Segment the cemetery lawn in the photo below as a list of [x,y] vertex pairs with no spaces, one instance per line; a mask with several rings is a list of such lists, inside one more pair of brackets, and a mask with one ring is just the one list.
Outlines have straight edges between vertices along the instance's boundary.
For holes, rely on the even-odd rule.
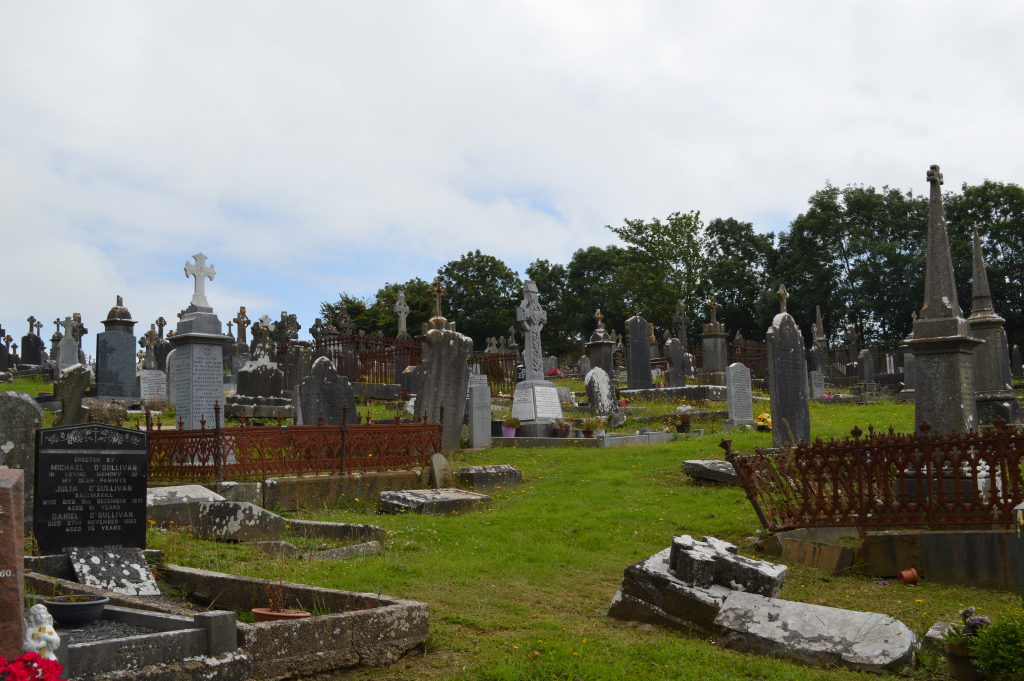
[[0,391],[10,391],[27,393],[33,397],[37,397],[40,392],[53,392],[53,383],[35,378],[22,378],[14,377],[11,383],[0,383]]
[[[461,452],[451,458],[453,465],[511,463],[524,470],[525,485],[500,491],[491,510],[457,517],[378,516],[365,500],[353,500],[348,508],[285,514],[295,517],[382,525],[389,533],[384,554],[340,562],[284,562],[285,580],[350,590],[380,593],[426,602],[431,607],[431,638],[424,649],[385,669],[357,669],[343,676],[354,679],[671,679],[852,679],[864,676],[843,670],[825,670],[721,649],[703,637],[613,620],[604,614],[621,582],[624,568],[669,546],[673,536],[710,534],[736,543],[743,555],[755,555],[753,537],[760,524],[739,488],[695,483],[680,472],[680,461],[695,458],[722,458],[718,434],[655,445],[602,449],[493,449]],[[956,621],[958,610],[972,604],[991,617],[1021,606],[1013,594],[920,582],[919,586],[879,585],[865,572],[835,576],[810,568],[791,565],[782,598],[857,610],[880,612],[897,617],[921,636],[935,621]],[[211,543],[182,535],[149,531],[149,547],[165,549],[168,562],[259,577],[278,577],[282,564],[247,547]],[[856,425],[910,430],[914,405],[812,405],[812,436],[842,436]],[[770,445],[770,433],[730,432],[734,448],[745,454]],[[938,667],[918,669],[914,678],[944,678],[943,662]]]

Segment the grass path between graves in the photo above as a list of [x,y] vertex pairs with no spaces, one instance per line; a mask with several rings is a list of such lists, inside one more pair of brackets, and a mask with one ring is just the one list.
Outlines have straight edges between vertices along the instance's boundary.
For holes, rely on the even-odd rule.
[[[379,524],[390,530],[385,554],[342,562],[286,563],[285,579],[334,588],[383,593],[429,603],[432,637],[424,649],[385,669],[359,669],[335,676],[350,679],[558,679],[591,681],[621,679],[849,679],[864,677],[844,670],[826,670],[720,649],[708,639],[606,618],[605,611],[622,578],[625,567],[669,546],[674,535],[712,535],[737,543],[743,555],[753,555],[753,536],[760,524],[739,488],[695,484],[680,473],[680,461],[693,458],[722,458],[718,434],[660,445],[603,449],[499,449],[459,453],[452,464],[513,464],[524,470],[525,485],[500,491],[491,510],[457,517],[379,516],[363,500],[347,509],[297,512],[296,517]],[[837,577],[809,568],[791,565],[782,598],[845,608],[881,612],[897,617],[921,635],[937,620],[954,621],[960,608],[973,604],[990,616],[1021,606],[1013,594],[922,583],[915,587],[878,585],[865,573]],[[168,562],[259,577],[277,577],[280,565],[249,548],[211,543],[184,536],[150,532],[150,546],[165,549]],[[910,430],[914,405],[812,406],[812,436],[843,436],[855,425]],[[755,446],[770,446],[770,433],[731,432],[734,448],[749,454]],[[917,670],[915,678],[947,678],[941,665]]]

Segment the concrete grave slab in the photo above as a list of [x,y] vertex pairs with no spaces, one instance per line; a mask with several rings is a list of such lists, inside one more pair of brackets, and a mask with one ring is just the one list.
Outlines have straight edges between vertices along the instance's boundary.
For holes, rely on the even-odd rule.
[[129,596],[152,596],[161,594],[141,549],[122,547],[74,547],[68,549],[69,560],[79,582],[86,585]]
[[486,466],[468,466],[459,468],[456,477],[457,484],[465,486],[477,493],[488,493],[503,488],[522,484],[522,471],[511,465],[490,465]]
[[817,666],[840,666],[860,671],[877,673],[899,669],[913,661],[918,642],[914,633],[899,621],[881,614],[854,611],[769,598],[750,593],[734,592],[727,597],[714,621],[716,639],[727,647],[746,652],[781,657]]
[[837,575],[853,566],[856,551],[852,547],[798,539],[784,538],[782,542],[782,560],[829,571]]
[[493,501],[489,496],[452,488],[430,490],[413,490],[381,492],[379,503],[379,513],[417,513],[433,515],[450,515],[479,510]]
[[181,485],[179,486],[157,487],[147,489],[147,507],[159,505],[205,501],[224,501],[225,497],[200,485]]
[[204,538],[219,541],[236,542],[279,541],[284,534],[286,521],[282,517],[248,502],[214,501],[216,502],[199,502],[197,533]]
[[354,557],[374,555],[380,554],[383,550],[381,543],[376,541],[371,541],[355,545],[308,553],[303,556],[303,560],[346,560]]
[[739,486],[739,480],[735,469],[730,462],[718,460],[691,460],[682,462],[682,471],[694,478],[700,480],[708,480],[725,484]]

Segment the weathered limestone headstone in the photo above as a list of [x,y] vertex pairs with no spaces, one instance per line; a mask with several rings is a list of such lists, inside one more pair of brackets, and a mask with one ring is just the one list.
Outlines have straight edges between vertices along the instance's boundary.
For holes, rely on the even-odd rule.
[[915,392],[915,424],[917,428],[926,420],[931,426],[931,435],[946,435],[977,430],[975,384],[973,364],[974,349],[982,342],[970,336],[970,323],[963,317],[957,296],[941,193],[942,176],[937,165],[932,165],[927,174],[930,185],[930,205],[925,278],[925,302],[913,327],[913,338],[907,340],[907,345],[917,361],[915,383],[921,386]]
[[65,332],[58,346],[58,360],[54,376],[55,380],[59,379],[63,372],[73,366],[80,363],[79,350],[77,342],[74,334],[75,322],[71,316],[67,316],[61,324],[65,328]]
[[343,423],[343,406],[348,403],[348,422],[354,424],[357,420],[357,411],[352,388],[346,376],[339,376],[332,361],[326,357],[320,357],[313,364],[310,376],[304,378],[298,389],[303,423],[307,425],[318,425],[322,416],[322,425],[337,426]]
[[82,405],[83,394],[90,384],[90,374],[87,368],[80,364],[75,364],[64,371],[59,381],[55,383],[54,396],[57,401],[61,402],[62,408],[61,413],[54,422],[54,426],[62,426],[79,424],[88,422],[89,410]]
[[[9,469],[22,469],[25,473],[25,480],[34,481],[35,457],[35,437],[36,429],[40,428],[43,411],[37,402],[26,393],[10,392],[0,392],[0,465]],[[24,512],[26,516],[32,516],[33,500],[32,487],[30,484],[24,491]]]
[[237,374],[238,386],[236,392],[238,396],[259,397],[281,397],[284,383],[284,372],[279,369],[277,363],[271,355],[272,351],[272,336],[277,326],[265,314],[255,333],[256,349],[251,360]]
[[787,292],[782,285],[779,291],[781,311],[774,319],[766,334],[767,360],[770,377],[769,384],[773,447],[779,448],[803,442],[810,443],[810,426],[807,369],[803,336],[791,315],[786,312]]
[[974,229],[974,239],[972,297],[972,311],[969,319],[971,336],[986,342],[974,348],[974,373],[977,416],[979,424],[992,424],[998,416],[1009,424],[1021,423],[1021,408],[1013,392],[1009,353],[1003,328],[1004,320],[995,313],[989,286],[979,233],[975,224]]
[[490,388],[486,385],[471,386],[469,390],[470,396],[469,402],[470,406],[469,431],[470,447],[479,448],[489,446],[491,441],[491,425],[492,417]]
[[811,399],[819,399],[824,397],[825,393],[825,377],[820,371],[811,371],[810,375]]
[[651,325],[637,313],[626,321],[627,346],[627,385],[629,390],[640,389],[648,389],[652,388],[650,338],[652,334]]
[[579,361],[579,375],[585,376],[590,370],[592,366],[590,358],[585,355],[582,355]]
[[442,433],[442,454],[459,450],[469,373],[468,359],[472,351],[472,339],[457,332],[448,330],[428,329],[426,334],[421,337],[425,350],[416,402],[416,411],[418,415],[426,414],[428,422],[439,423],[441,403],[445,404],[445,414]]
[[283,371],[283,383],[286,396],[294,396],[298,386],[304,378],[310,375],[313,359],[313,349],[310,342],[291,340],[287,347]]
[[608,417],[608,425],[615,428],[625,422],[625,416],[618,407],[614,386],[610,377],[601,367],[594,367],[585,377],[584,382],[590,408],[596,415]]
[[24,616],[24,498],[24,470],[0,470],[0,655],[11,661],[22,654],[23,650],[25,621]]
[[1022,360],[1022,354],[1019,345],[1014,344],[1012,352],[1012,375],[1015,377],[1021,377],[1024,372],[1024,360]]
[[185,277],[195,276],[195,292],[191,302],[178,322],[176,332],[169,340],[173,348],[173,356],[168,357],[169,380],[178,418],[184,422],[184,429],[199,429],[204,418],[207,427],[213,427],[215,401],[223,403],[223,347],[231,338],[222,333],[222,324],[205,297],[205,279],[213,280],[216,273],[214,266],[205,264],[207,257],[200,252],[193,256],[195,263],[185,262]]
[[708,306],[710,310],[710,322],[704,325],[704,331],[701,335],[702,341],[703,365],[702,370],[704,379],[712,385],[725,385],[725,374],[728,363],[728,348],[727,343],[728,335],[725,331],[725,324],[717,322],[716,317],[717,306],[715,296],[711,296]]
[[686,349],[678,339],[668,339],[665,344],[665,354],[669,367],[667,378],[668,378],[668,387],[681,387],[686,385],[687,371],[687,354]]
[[117,296],[116,305],[109,310],[107,319],[103,321],[105,330],[96,336],[97,349],[96,353],[96,379],[98,396],[104,400],[119,399],[129,402],[133,399],[139,397],[139,389],[136,382],[136,339],[133,330],[136,323],[123,303],[121,296]]
[[[591,368],[601,367],[609,376],[614,376],[613,352],[614,348],[614,343],[605,328],[601,312],[598,308],[593,317],[598,320],[597,327],[586,345],[590,360]],[[586,375],[581,369],[581,374]]]
[[754,422],[751,380],[750,370],[743,363],[734,363],[728,367],[726,374],[727,397],[729,418],[723,420],[723,429],[731,429],[741,426],[754,426]]
[[121,546],[145,549],[148,448],[146,432],[101,424],[89,424],[40,430],[37,446],[34,513],[33,518],[34,535],[42,555],[58,554],[71,547]]
[[536,283],[528,279],[523,285],[524,299],[516,311],[518,319],[524,326],[524,346],[523,350],[525,377],[523,381],[517,383],[513,397],[512,416],[520,420],[519,436],[546,436],[550,434],[552,420],[562,418],[563,414],[556,386],[544,378],[540,333],[548,315],[540,306]]

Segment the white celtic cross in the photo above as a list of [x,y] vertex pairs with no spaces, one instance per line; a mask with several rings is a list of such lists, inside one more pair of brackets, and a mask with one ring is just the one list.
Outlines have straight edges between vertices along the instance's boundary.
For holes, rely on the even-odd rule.
[[205,279],[208,278],[212,281],[216,273],[215,267],[211,264],[208,268],[205,264],[207,257],[200,252],[192,256],[195,260],[195,263],[186,262],[184,269],[186,277],[195,276],[195,292],[191,302],[192,306],[209,308],[210,306],[205,295]]
[[400,290],[398,293],[398,299],[394,307],[394,311],[398,316],[398,333],[402,334],[407,332],[406,323],[406,319],[409,312],[409,308],[406,302],[404,290]]

